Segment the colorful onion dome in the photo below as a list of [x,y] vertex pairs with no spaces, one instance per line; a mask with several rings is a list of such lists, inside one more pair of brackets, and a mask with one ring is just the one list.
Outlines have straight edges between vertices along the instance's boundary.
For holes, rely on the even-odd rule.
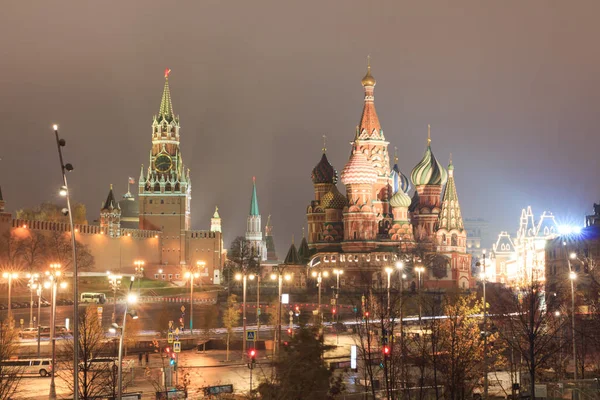
[[348,205],[347,197],[340,193],[335,184],[332,189],[324,195],[321,199],[321,206],[325,209],[336,209],[340,210],[344,208],[344,207]]
[[355,149],[344,169],[341,174],[341,180],[344,185],[357,184],[372,184],[376,183],[378,177],[377,172],[373,166],[368,160],[365,154]]
[[400,208],[402,207],[407,208],[410,206],[411,202],[411,198],[404,192],[400,190],[394,194],[390,200],[390,205],[394,208]]
[[409,180],[399,169],[397,164],[395,164],[392,169],[390,177],[392,181],[392,186],[394,194],[400,190],[405,193],[406,193],[411,189],[411,185]]
[[446,183],[448,175],[446,170],[442,166],[436,159],[431,150],[430,143],[428,145],[422,160],[418,163],[412,171],[411,176],[412,181],[415,186],[424,185],[443,185]]
[[335,184],[338,180],[338,174],[334,167],[330,164],[324,151],[321,159],[318,164],[314,168],[311,174],[311,178],[314,184],[331,183]]

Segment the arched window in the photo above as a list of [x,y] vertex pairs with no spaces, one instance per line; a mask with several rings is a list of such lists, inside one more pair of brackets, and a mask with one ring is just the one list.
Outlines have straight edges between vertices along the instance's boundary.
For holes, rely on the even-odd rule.
[[458,246],[458,239],[457,234],[452,234],[451,239],[451,246]]
[[172,187],[170,183],[166,183],[165,190],[165,191],[170,192],[172,191]]
[[155,183],[154,188],[154,192],[160,192],[160,185],[157,181],[157,183]]

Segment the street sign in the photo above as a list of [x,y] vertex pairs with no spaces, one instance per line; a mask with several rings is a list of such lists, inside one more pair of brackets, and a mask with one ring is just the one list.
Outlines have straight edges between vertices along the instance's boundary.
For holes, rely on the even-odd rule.
[[252,330],[246,332],[246,340],[249,341],[255,341],[256,339],[256,331]]
[[281,299],[281,303],[284,304],[289,304],[289,294],[285,293],[283,295],[282,293]]
[[182,314],[185,310],[185,306],[182,305],[181,308],[181,309]]
[[289,315],[292,316],[294,314],[293,311],[289,311]]
[[174,333],[170,332],[168,334],[168,342],[169,344],[173,343],[174,339],[173,341],[173,334]]
[[331,298],[330,300],[330,304],[332,305],[336,305],[336,300],[335,298]]
[[261,308],[258,308],[257,311],[257,313],[260,317],[261,313]]
[[181,350],[181,342],[179,341],[175,341],[173,344],[173,350],[175,353],[179,353]]
[[173,325],[173,321],[171,319],[169,322],[169,329],[172,329]]
[[176,328],[175,331],[175,335],[179,335],[180,331],[179,328]]

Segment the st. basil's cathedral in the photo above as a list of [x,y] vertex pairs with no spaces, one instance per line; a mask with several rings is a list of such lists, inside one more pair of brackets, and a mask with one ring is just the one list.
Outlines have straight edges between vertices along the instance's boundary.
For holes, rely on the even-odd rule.
[[[365,95],[362,115],[353,140],[351,154],[339,177],[346,190],[345,195],[337,189],[338,173],[328,160],[325,147],[320,161],[314,168],[311,176],[314,187],[314,197],[307,209],[308,234],[307,242],[312,254],[310,265],[329,268],[343,268],[345,273],[340,277],[342,286],[354,287],[376,283],[384,274],[384,268],[410,257],[416,261],[406,265],[420,265],[437,258],[432,255],[443,255],[446,261],[443,266],[424,265],[425,271],[421,277],[424,288],[470,288],[474,283],[471,276],[471,257],[466,251],[466,235],[461,214],[454,177],[454,167],[451,160],[446,170],[437,160],[432,151],[430,131],[422,160],[412,170],[409,180],[398,168],[398,158],[394,156],[394,165],[390,169],[389,143],[384,136],[374,104],[374,88],[376,84],[369,63],[366,75],[361,81]],[[411,198],[412,183],[414,190]]]

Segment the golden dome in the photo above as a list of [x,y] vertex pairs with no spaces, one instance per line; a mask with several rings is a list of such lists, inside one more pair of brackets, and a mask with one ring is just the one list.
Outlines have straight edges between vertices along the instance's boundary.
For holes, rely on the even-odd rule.
[[376,81],[374,77],[371,74],[370,57],[368,57],[368,61],[367,72],[361,82],[363,87],[368,86],[374,86],[376,85]]

